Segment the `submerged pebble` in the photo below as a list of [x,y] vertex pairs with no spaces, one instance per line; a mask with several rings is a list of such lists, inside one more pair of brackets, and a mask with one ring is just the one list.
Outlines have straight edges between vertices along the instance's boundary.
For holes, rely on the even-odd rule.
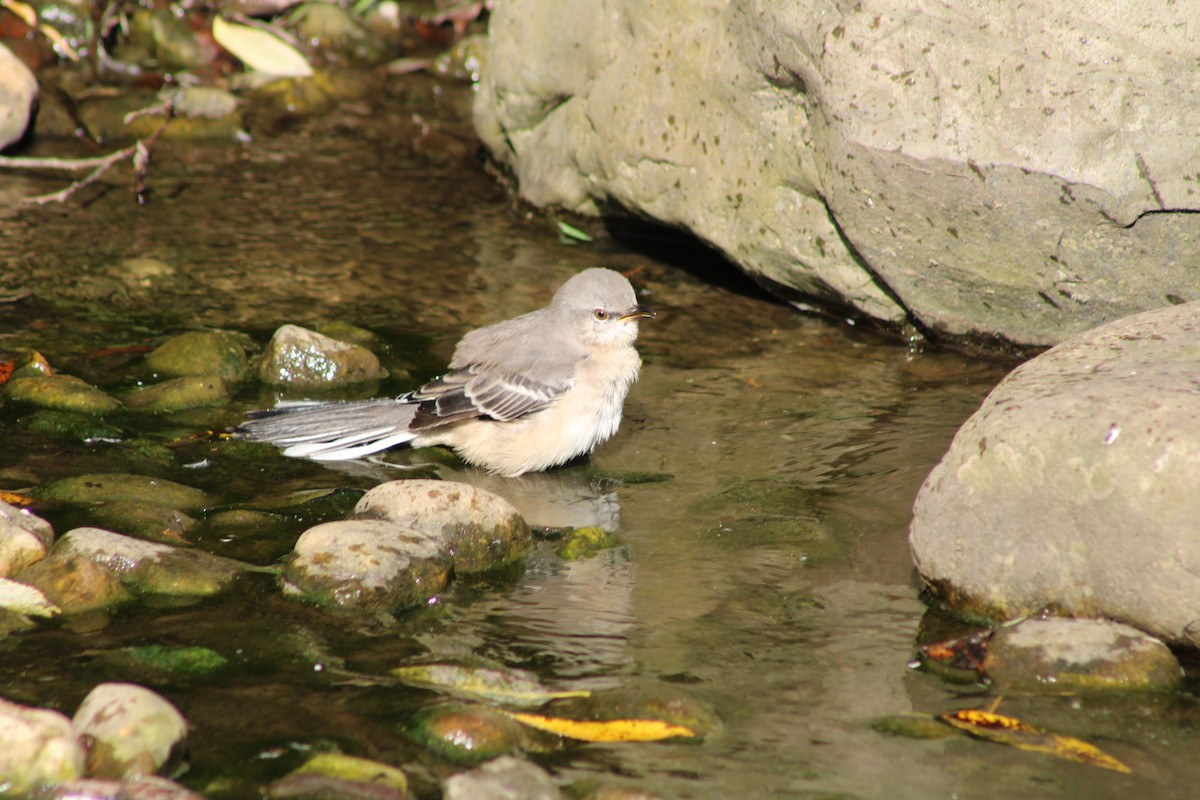
[[4,395],[10,400],[42,408],[96,415],[110,413],[122,407],[120,402],[97,388],[74,376],[56,374],[50,375],[12,378],[4,386]]
[[246,374],[248,364],[241,336],[225,331],[190,331],[171,338],[145,356],[144,362],[146,367],[156,374],[167,377],[214,374],[227,381],[238,381]]
[[180,377],[136,389],[125,396],[125,405],[132,410],[148,413],[165,413],[194,408],[222,406],[229,402],[230,393],[223,379],[215,373]]
[[452,704],[436,706],[418,713],[412,720],[408,729],[413,738],[435,754],[459,764],[477,764],[503,755],[526,750],[544,752],[557,746],[554,738],[532,730],[501,712],[487,707]]
[[185,787],[168,779],[156,776],[146,776],[126,781],[92,778],[81,779],[46,788],[38,793],[37,800],[204,800],[201,796],[192,792]]
[[201,490],[161,478],[122,473],[96,473],[70,477],[42,485],[29,491],[37,501],[85,505],[101,503],[142,502],[192,511],[200,510],[208,504],[208,496]]
[[559,800],[562,794],[550,774],[543,769],[529,762],[510,756],[502,756],[469,772],[457,774],[447,779],[443,787],[444,800],[502,800],[506,798],[521,798],[525,800]]
[[1177,687],[1183,679],[1183,671],[1177,658],[1163,642],[1130,626],[1108,620],[1090,619],[1048,618],[1025,620],[1015,625],[998,629],[989,642],[981,670],[999,687],[1056,692],[1120,690],[1168,690]]
[[269,798],[295,798],[318,797],[329,800],[406,800],[408,785],[407,776],[399,769],[377,761],[335,753],[323,753],[314,756],[299,768],[266,788],[263,793]]
[[35,412],[21,419],[20,424],[25,430],[51,437],[79,441],[117,440],[123,437],[123,431],[97,417],[75,412],[45,409]]

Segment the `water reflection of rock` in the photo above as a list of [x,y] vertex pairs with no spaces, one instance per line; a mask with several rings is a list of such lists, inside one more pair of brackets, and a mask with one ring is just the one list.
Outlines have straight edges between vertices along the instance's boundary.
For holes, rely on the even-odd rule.
[[609,531],[617,531],[620,526],[620,509],[618,494],[592,480],[586,472],[562,472],[528,474],[513,478],[492,475],[476,470],[453,471],[443,470],[442,478],[457,480],[501,496],[515,506],[529,524],[534,527],[575,528],[597,526]]
[[[483,471],[471,468],[458,469],[438,465],[431,470],[440,478],[465,483],[500,496],[516,507],[529,525],[534,528],[576,528],[596,526],[612,532],[620,529],[620,510],[618,494],[603,482],[595,480],[585,471],[557,471],[524,475],[514,478],[491,475]],[[339,462],[327,462],[326,466],[355,476],[369,478],[383,482],[428,475],[427,467],[395,463],[380,459]]]
[[[569,562],[554,554],[553,547],[542,546],[526,557],[525,573],[512,591],[475,606],[470,615],[498,628],[492,641],[502,641],[511,655],[503,659],[517,663],[534,654],[540,663],[553,663],[553,673],[560,681],[587,677],[580,685],[593,690],[617,685],[620,679],[613,677],[631,663],[628,638],[635,624],[633,599],[636,571],[628,550],[622,547],[603,551],[593,557]],[[585,470],[563,470],[505,478],[474,469],[457,469],[441,465],[431,468],[441,478],[465,483],[498,495],[510,502],[534,529],[596,526],[615,532],[620,530],[620,504],[617,492]],[[416,475],[419,468],[377,460],[327,463],[329,467],[382,482]],[[426,643],[441,657],[463,656],[453,642]],[[419,475],[426,476],[429,469],[422,464]]]

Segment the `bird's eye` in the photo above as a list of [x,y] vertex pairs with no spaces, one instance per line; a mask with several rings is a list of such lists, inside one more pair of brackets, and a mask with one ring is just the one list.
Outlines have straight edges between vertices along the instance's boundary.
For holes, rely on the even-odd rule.
[[609,315],[608,311],[602,308],[598,308],[594,310],[593,315],[596,320],[601,321],[608,319]]

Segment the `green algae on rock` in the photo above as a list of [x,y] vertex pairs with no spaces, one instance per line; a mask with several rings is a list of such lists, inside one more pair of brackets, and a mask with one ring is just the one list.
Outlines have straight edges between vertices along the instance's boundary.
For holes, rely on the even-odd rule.
[[195,408],[222,406],[228,403],[230,398],[229,391],[223,379],[215,373],[184,376],[137,388],[125,396],[125,404],[130,410],[148,413],[166,413]]
[[96,415],[110,413],[123,407],[120,402],[97,388],[74,376],[56,374],[13,378],[4,385],[4,396],[9,400],[42,408]]
[[374,800],[406,800],[409,780],[402,770],[378,761],[336,753],[319,753],[295,770],[266,788],[265,793],[268,798],[322,797],[367,798]]
[[1177,658],[1163,642],[1130,626],[1108,620],[1049,617],[1045,619],[1028,619],[1014,625],[998,628],[989,642],[981,670],[998,688],[1057,693],[1112,691],[1163,691],[1177,688],[1183,679],[1183,671]]
[[205,507],[209,501],[207,494],[201,490],[161,478],[122,473],[97,473],[66,478],[33,488],[29,492],[37,501],[83,505],[96,503],[131,502],[140,502],[172,507],[187,511],[197,511]]
[[242,336],[225,331],[188,331],[171,338],[145,356],[144,365],[155,373],[166,377],[181,377],[191,375],[203,375],[212,373],[227,381],[238,381],[245,375],[248,365]]
[[111,571],[127,587],[139,593],[181,596],[206,596],[222,591],[241,574],[262,569],[231,559],[199,551],[145,541],[98,528],[78,528],[68,532],[56,544],[47,560],[61,556],[82,556]]

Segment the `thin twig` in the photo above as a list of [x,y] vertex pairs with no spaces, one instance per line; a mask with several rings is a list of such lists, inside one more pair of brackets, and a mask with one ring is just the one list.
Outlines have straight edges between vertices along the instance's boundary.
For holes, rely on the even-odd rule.
[[174,104],[168,100],[157,106],[129,114],[125,118],[126,125],[141,114],[165,114],[165,120],[150,136],[131,145],[104,156],[76,159],[25,157],[0,157],[0,168],[19,169],[47,169],[69,171],[80,171],[91,168],[92,172],[59,191],[23,199],[22,204],[43,205],[56,202],[62,202],[81,189],[97,181],[111,168],[122,161],[132,157],[135,173],[135,191],[139,204],[145,204],[147,194],[146,179],[150,161],[150,149],[157,141],[174,115]]
[[22,204],[43,205],[54,202],[63,202],[76,192],[100,179],[107,171],[122,160],[136,153],[136,145],[113,154],[107,160],[99,165],[88,175],[57,192],[23,199]]
[[107,155],[76,159],[31,157],[0,157],[0,168],[13,169],[43,169],[69,171],[81,171],[104,165],[110,165],[133,155],[135,147],[131,146]]

